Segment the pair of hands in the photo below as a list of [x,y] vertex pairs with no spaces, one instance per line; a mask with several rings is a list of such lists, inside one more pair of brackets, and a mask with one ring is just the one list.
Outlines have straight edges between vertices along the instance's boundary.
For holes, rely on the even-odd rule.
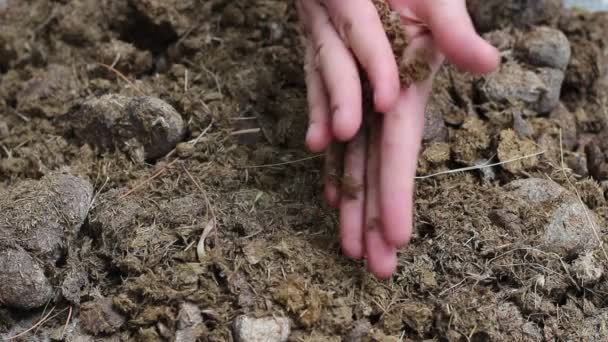
[[[397,63],[376,8],[371,0],[297,0],[298,11],[304,29],[306,46],[305,65],[309,110],[309,126],[306,139],[309,149],[316,152],[328,150],[325,183],[325,197],[330,204],[340,210],[340,225],[342,249],[347,256],[356,259],[367,258],[369,270],[380,279],[390,277],[397,267],[397,249],[408,244],[412,232],[414,183],[418,156],[424,126],[425,108],[432,89],[432,77],[401,88]],[[433,76],[443,62],[444,56],[457,67],[477,74],[486,73],[496,68],[500,60],[498,51],[477,35],[467,11],[465,0],[386,0],[400,16],[409,44],[404,55],[413,57],[420,47],[432,51],[429,62]],[[374,110],[380,114],[363,113],[363,92],[359,64],[372,87]],[[342,165],[345,181],[358,188],[354,193],[346,193],[336,180],[335,173],[343,171],[336,165]],[[335,141],[346,142],[345,150],[341,152],[331,147]],[[361,129],[363,120],[368,120],[369,130]]]

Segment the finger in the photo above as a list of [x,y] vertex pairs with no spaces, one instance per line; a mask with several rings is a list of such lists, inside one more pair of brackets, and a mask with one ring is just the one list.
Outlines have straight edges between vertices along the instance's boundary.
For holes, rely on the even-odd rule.
[[334,28],[325,9],[317,1],[305,0],[301,4],[304,20],[308,20],[312,40],[315,45],[317,64],[328,94],[329,94],[330,111],[332,115],[332,131],[336,138],[344,141],[352,139],[360,127],[361,119],[361,93],[360,78],[355,60]]
[[[365,70],[374,90],[374,103],[376,111],[385,112],[391,109],[399,96],[400,85],[397,66],[394,55],[375,6],[368,0],[324,0],[334,24],[341,36],[348,44]],[[349,120],[346,116],[340,119]]]
[[332,138],[329,108],[326,90],[318,68],[315,64],[315,50],[311,40],[306,39],[305,66],[304,66],[306,77],[307,96],[309,108],[309,125],[306,140],[307,145],[310,150],[314,152],[319,152],[325,150],[329,144]]
[[492,46],[478,35],[468,14],[464,0],[391,0],[392,6],[403,15],[408,16],[413,15],[428,25],[432,33],[433,39],[439,49],[451,63],[462,69],[475,73],[486,73],[495,69],[501,60],[497,49]]
[[403,90],[394,110],[385,114],[381,147],[382,161],[380,174],[381,212],[383,220],[383,235],[385,240],[394,245],[399,247],[407,244],[411,238],[412,228],[414,184],[417,164],[417,159],[424,127],[426,105],[432,89],[432,80],[442,64],[443,56],[433,49],[433,42],[428,36],[418,38],[412,41],[404,55],[406,59],[415,58],[418,51],[427,51],[429,56],[430,74],[426,79],[415,83],[408,88]]
[[364,242],[363,238],[365,205],[365,194],[364,190],[365,178],[367,144],[366,133],[363,129],[360,131],[352,142],[348,143],[345,154],[344,169],[341,188],[340,221],[342,248],[346,256],[356,259],[363,258],[364,250]]
[[329,146],[325,158],[324,191],[326,200],[331,207],[338,208],[340,201],[340,193],[338,185],[338,180],[342,173],[342,169],[343,149],[339,144],[334,143]]
[[383,218],[381,221],[380,202],[380,157],[381,153],[380,148],[380,140],[382,132],[381,119],[377,114],[370,114],[376,117],[372,121],[370,131],[368,155],[367,160],[366,207],[365,214],[366,212],[365,242],[365,246],[368,262],[368,268],[373,274],[382,279],[389,278],[395,270],[397,265],[396,248],[383,238]]

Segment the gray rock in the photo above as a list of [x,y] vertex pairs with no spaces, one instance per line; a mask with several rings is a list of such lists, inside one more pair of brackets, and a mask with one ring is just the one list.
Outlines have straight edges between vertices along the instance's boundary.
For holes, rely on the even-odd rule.
[[564,255],[580,254],[585,252],[592,251],[600,245],[593,230],[600,230],[600,219],[579,200],[575,195],[554,182],[549,180],[532,178],[517,180],[507,184],[506,188],[520,201],[522,206],[530,207],[546,214],[548,219],[541,238],[541,244],[539,248]]
[[523,114],[521,110],[515,109],[513,112],[513,129],[519,138],[528,138],[532,137],[534,133],[534,129],[531,123],[523,117]]
[[545,83],[538,75],[531,71],[523,69],[520,65],[511,62],[502,65],[498,71],[486,77],[478,86],[480,93],[487,101],[499,104],[510,105],[520,103],[530,107],[536,107],[541,98],[546,92],[546,88]]
[[571,45],[566,35],[559,30],[545,26],[541,26],[533,29],[522,36],[518,45],[519,54],[523,54],[525,61],[537,67],[546,67],[565,71],[570,61],[571,55]]
[[563,71],[557,69],[547,68],[539,68],[537,71],[538,76],[543,82],[545,86],[545,92],[542,94],[536,107],[537,111],[542,114],[549,113],[559,105],[562,86],[565,78],[565,75]]
[[39,265],[27,252],[20,248],[8,248],[6,249],[0,249],[0,287],[0,302],[10,307],[26,310],[34,309],[43,306],[53,298],[53,289],[43,270]]
[[233,328],[235,340],[237,342],[285,342],[289,337],[291,330],[289,318],[279,317],[253,318],[243,315],[236,318]]
[[203,324],[203,318],[200,310],[197,305],[190,303],[181,304],[178,316],[178,323],[175,338],[175,342],[196,342],[201,337],[204,332],[205,327]]
[[155,159],[163,156],[172,150],[182,139],[185,132],[185,125],[182,118],[173,107],[158,98],[148,97],[127,97],[115,94],[110,94],[97,98],[93,98],[73,108],[67,116],[67,120],[76,137],[102,150],[109,150],[118,149],[126,152],[133,158],[139,161]]

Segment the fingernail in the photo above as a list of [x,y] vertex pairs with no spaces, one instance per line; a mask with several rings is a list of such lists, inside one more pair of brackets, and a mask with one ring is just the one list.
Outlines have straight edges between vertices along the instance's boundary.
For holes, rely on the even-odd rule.
[[317,128],[315,123],[310,123],[312,124],[309,124],[306,136],[306,141],[311,144],[311,140],[315,138]]
[[379,105],[378,104],[378,98],[377,91],[373,91],[373,102],[374,108],[378,109]]

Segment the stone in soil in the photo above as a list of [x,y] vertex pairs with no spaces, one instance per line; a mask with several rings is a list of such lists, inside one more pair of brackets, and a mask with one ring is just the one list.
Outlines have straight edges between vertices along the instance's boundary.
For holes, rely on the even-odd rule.
[[531,178],[517,180],[507,184],[506,188],[519,202],[522,207],[541,214],[547,219],[540,234],[537,248],[547,251],[557,253],[563,256],[577,255],[583,253],[593,251],[600,245],[596,234],[601,226],[599,218],[572,193],[551,180]]
[[255,318],[243,315],[236,318],[233,327],[235,342],[285,342],[289,337],[291,329],[289,318],[277,317]]
[[73,108],[66,119],[74,135],[82,141],[90,144],[103,151],[118,149],[129,154],[134,161],[141,162],[162,157],[172,150],[182,139],[185,133],[185,125],[181,116],[172,106],[157,98],[144,96],[140,97],[128,97],[114,94],[110,94],[97,98],[92,98]]
[[195,342],[202,336],[205,331],[205,326],[203,323],[203,319],[201,311],[196,304],[189,303],[182,303],[178,315],[178,324],[174,342]]
[[50,282],[45,275],[43,270],[37,261],[33,258],[24,250],[20,248],[7,248],[0,250],[0,284],[0,302],[10,307],[27,310],[34,309],[43,306],[53,298],[53,288]]
[[522,67],[521,65],[514,62],[507,62],[499,67],[498,71],[485,77],[478,87],[481,95],[488,102],[500,105],[510,106],[519,104],[528,107],[535,107],[547,91],[546,85],[540,77],[535,73]]

